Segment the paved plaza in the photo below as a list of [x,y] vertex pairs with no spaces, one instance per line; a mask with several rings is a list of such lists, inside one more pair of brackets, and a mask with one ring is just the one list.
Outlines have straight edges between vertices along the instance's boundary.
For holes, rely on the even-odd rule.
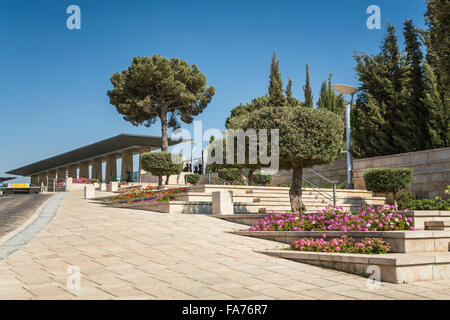
[[[81,192],[70,192],[62,199],[55,216],[30,242],[0,261],[0,299],[300,299],[450,299],[450,280],[430,281],[404,285],[381,283],[380,288],[375,290],[369,289],[365,278],[341,272],[270,257],[253,251],[284,246],[276,242],[244,237],[227,233],[244,226],[202,215],[173,215],[137,210],[106,207],[96,202],[81,199]],[[68,277],[73,274],[66,271],[71,270],[81,270],[81,289],[69,289],[66,284]]]

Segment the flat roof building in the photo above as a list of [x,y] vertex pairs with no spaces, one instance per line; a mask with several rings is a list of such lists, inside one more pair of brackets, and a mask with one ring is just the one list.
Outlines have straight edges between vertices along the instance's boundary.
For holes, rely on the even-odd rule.
[[[31,185],[38,185],[42,184],[47,185],[49,180],[55,179],[60,182],[67,177],[78,178],[86,178],[102,180],[109,182],[117,180],[117,167],[116,162],[118,158],[122,159],[121,170],[121,178],[127,180],[133,171],[133,155],[139,154],[139,170],[138,178],[140,181],[141,154],[162,148],[161,147],[161,137],[125,134],[120,135],[107,139],[49,158],[6,172],[8,174],[27,176],[31,177]],[[171,141],[169,138],[169,146],[184,142],[182,141]],[[102,167],[103,162],[106,162],[106,169],[104,178]]]

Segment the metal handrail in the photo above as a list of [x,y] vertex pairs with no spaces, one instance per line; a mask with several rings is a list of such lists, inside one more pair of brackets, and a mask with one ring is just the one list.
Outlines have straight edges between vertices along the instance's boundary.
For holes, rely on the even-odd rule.
[[[330,200],[334,201],[333,202],[333,206],[336,206],[336,187],[337,181],[332,181],[322,175],[314,170],[310,168],[309,169],[310,173],[311,172],[320,178],[321,178],[329,183],[331,183],[333,186],[333,194],[332,199],[328,197],[328,195],[326,196],[319,190],[315,190]],[[318,189],[318,187],[313,184],[306,179],[304,178],[302,179],[306,181],[306,182],[313,186],[313,189],[317,188]]]

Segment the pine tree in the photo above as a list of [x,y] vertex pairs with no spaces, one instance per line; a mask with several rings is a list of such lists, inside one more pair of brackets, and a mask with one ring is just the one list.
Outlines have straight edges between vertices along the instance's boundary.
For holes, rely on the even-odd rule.
[[306,64],[306,82],[304,87],[303,85],[304,95],[304,106],[306,107],[313,108],[313,97],[311,88],[310,83],[310,79],[309,66],[310,65]]
[[274,52],[272,59],[270,73],[270,81],[268,90],[269,96],[269,101],[272,105],[277,106],[286,105],[286,99],[283,93],[283,86],[281,78],[281,74],[279,68],[279,62],[277,59],[276,52]]
[[288,99],[292,98],[292,88],[293,82],[289,77],[288,84],[286,90],[286,98]]

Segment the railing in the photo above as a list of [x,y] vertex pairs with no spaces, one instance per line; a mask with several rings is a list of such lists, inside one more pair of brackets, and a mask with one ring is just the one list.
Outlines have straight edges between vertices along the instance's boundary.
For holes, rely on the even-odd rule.
[[305,178],[302,179],[313,189],[317,192],[324,196],[326,198],[333,201],[333,206],[336,206],[336,187],[337,181],[332,181],[322,175],[311,168],[307,170],[320,178],[333,185],[333,195],[332,197],[320,191],[318,187],[309,181]]

